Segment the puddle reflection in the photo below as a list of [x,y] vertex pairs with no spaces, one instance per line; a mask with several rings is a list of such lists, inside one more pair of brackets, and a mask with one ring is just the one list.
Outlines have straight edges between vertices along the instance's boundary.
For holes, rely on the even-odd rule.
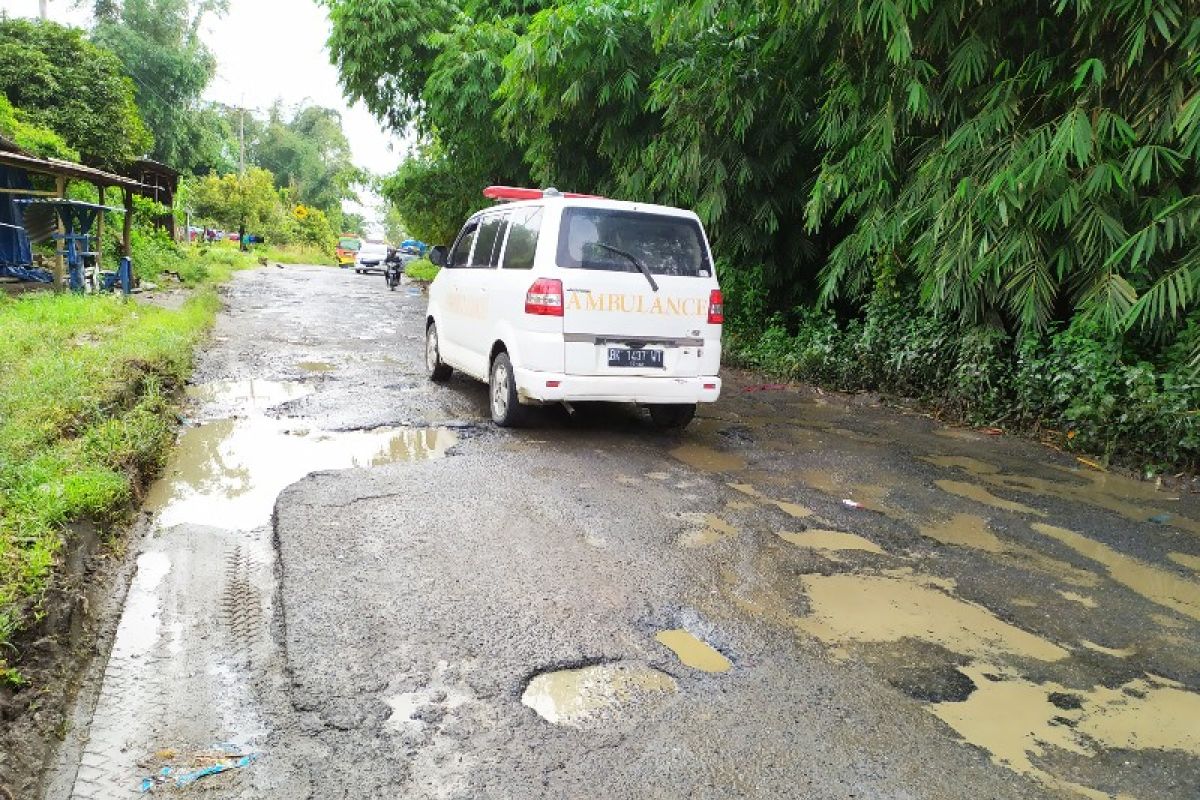
[[145,506],[158,514],[158,524],[165,528],[184,523],[209,525],[234,530],[255,528],[268,522],[277,494],[287,486],[314,471],[373,466],[396,462],[440,457],[458,441],[453,431],[445,429],[382,429],[367,431],[335,432],[291,430],[295,422],[256,416],[248,418],[215,420],[185,430],[171,456],[164,477],[151,486]]

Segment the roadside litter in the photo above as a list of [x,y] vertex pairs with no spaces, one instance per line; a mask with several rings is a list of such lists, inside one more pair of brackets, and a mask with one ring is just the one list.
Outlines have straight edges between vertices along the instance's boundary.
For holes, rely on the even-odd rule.
[[[259,758],[257,753],[243,753],[236,746],[224,744],[218,746],[212,751],[199,754],[187,760],[184,764],[162,766],[154,776],[142,778],[139,789],[141,793],[153,792],[156,788],[172,785],[176,788],[185,788],[206,777],[219,774],[228,771],[247,767]],[[159,750],[158,756],[174,757],[174,750]]]

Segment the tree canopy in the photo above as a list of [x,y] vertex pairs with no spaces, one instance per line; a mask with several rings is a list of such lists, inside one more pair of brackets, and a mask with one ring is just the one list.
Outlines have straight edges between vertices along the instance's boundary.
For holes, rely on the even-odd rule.
[[152,147],[153,139],[143,122],[135,100],[134,86],[116,55],[87,41],[82,31],[50,22],[0,18],[0,90],[30,123],[54,131],[89,164],[107,168],[117,168],[145,154]]
[[247,160],[273,172],[278,189],[287,189],[295,200],[320,209],[340,219],[342,201],[357,198],[356,186],[366,180],[366,174],[353,164],[350,146],[343,130],[340,113],[333,109],[316,106],[302,106],[288,119],[281,105],[277,104],[269,110],[265,122],[248,116],[247,141]]
[[823,2],[604,0],[498,4],[377,0],[326,0],[334,25],[329,47],[346,89],[397,130],[415,130],[428,145],[385,186],[413,231],[442,233],[479,201],[481,185],[506,179],[694,207],[705,221],[728,270],[760,265],[775,307],[801,301],[833,304],[851,314],[883,284],[909,294],[935,314],[1033,332],[1055,319],[1088,318],[1111,333],[1173,337],[1200,297],[1200,4],[1194,0],[1130,0],[978,3],[959,0],[827,0]]
[[95,27],[92,33],[92,41],[116,54],[135,83],[137,103],[146,124],[154,133],[155,141],[150,157],[185,171],[201,173],[228,165],[226,151],[230,131],[222,116],[214,113],[200,100],[203,92],[216,74],[216,61],[199,36],[199,27],[206,15],[224,13],[228,0],[100,0],[94,4]]

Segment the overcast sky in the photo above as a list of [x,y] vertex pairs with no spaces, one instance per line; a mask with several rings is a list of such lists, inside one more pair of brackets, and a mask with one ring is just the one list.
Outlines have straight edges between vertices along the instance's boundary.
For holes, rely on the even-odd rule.
[[[265,111],[277,98],[291,107],[306,102],[338,109],[357,164],[376,174],[386,174],[394,170],[405,154],[405,143],[381,130],[381,126],[361,103],[349,107],[343,96],[325,46],[329,28],[326,11],[313,0],[230,0],[230,13],[219,19],[209,18],[202,35],[218,60],[218,75],[205,94],[208,99]],[[56,22],[85,26],[90,22],[89,2],[83,10],[75,8],[75,0],[49,0],[49,17]],[[39,0],[0,0],[0,10],[12,16],[37,16]],[[379,198],[363,197],[374,208]],[[377,216],[373,208],[367,216]]]

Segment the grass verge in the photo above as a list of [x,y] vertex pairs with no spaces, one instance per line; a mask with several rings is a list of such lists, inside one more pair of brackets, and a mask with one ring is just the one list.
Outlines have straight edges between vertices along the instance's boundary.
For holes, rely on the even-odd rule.
[[282,246],[254,246],[252,250],[255,257],[264,257],[271,263],[294,264],[305,264],[329,266],[337,266],[337,261],[331,253],[310,245],[284,245]]
[[175,393],[190,374],[196,344],[215,317],[219,302],[211,284],[227,279],[232,271],[249,260],[233,251],[234,258],[187,252],[157,269],[179,270],[185,282],[201,286],[179,309],[167,309],[110,296],[36,294],[13,299],[0,296],[0,440],[0,683],[19,684],[23,679],[11,660],[13,635],[41,618],[43,598],[55,579],[72,520],[89,520],[108,528],[124,520],[148,478],[159,471],[173,440],[176,421]]
[[439,268],[427,259],[423,258],[408,263],[405,268],[405,273],[410,279],[418,281],[431,282],[439,272]]

